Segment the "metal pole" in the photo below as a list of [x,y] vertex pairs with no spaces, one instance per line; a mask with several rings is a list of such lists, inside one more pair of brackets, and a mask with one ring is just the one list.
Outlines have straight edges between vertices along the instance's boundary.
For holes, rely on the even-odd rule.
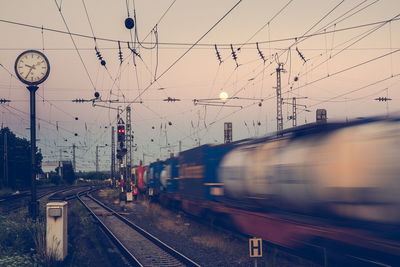
[[292,120],[294,121],[292,121],[292,125],[293,127],[297,126],[297,112],[296,101],[296,97],[293,97],[292,100],[292,104],[293,112],[292,116],[293,116]]
[[115,137],[114,126],[112,126],[111,133],[111,178],[114,185],[115,182],[115,149]]
[[8,132],[4,131],[4,186],[7,187],[9,186],[8,169],[8,146],[7,141],[7,133]]
[[35,157],[36,153],[36,115],[35,98],[35,94],[38,87],[36,86],[28,86],[27,88],[30,93],[30,123],[31,145],[31,195],[30,212],[33,220],[36,220],[38,214],[38,210],[39,206],[37,201],[36,192],[36,161]]
[[279,132],[283,130],[283,124],[282,109],[282,105],[281,86],[281,72],[283,69],[283,63],[278,63],[278,68],[276,69],[277,77],[276,96],[277,94],[277,131]]
[[99,166],[98,161],[98,150],[99,146],[97,144],[96,149],[96,176],[98,177]]
[[76,155],[75,157],[76,153],[75,155],[75,149],[76,147],[74,143],[72,147],[73,149],[73,171],[76,172]]
[[125,136],[127,152],[125,156],[125,162],[126,160],[125,169],[125,178],[126,186],[127,191],[130,191],[129,187],[131,180],[131,176],[132,158],[132,154],[131,153],[132,149],[131,126],[131,108],[128,106],[126,109],[126,123]]

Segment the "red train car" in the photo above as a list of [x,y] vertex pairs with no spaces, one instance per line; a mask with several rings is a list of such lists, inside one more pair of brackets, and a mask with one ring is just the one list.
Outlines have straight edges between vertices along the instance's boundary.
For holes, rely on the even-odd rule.
[[137,186],[140,192],[145,192],[146,190],[146,186],[144,180],[144,174],[147,168],[147,166],[142,165],[135,168],[135,173]]

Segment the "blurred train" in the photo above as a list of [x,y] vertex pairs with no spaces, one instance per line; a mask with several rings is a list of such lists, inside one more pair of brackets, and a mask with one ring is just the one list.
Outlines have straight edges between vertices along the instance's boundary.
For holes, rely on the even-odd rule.
[[250,235],[262,237],[267,240],[286,246],[294,246],[316,237],[329,239],[377,250],[390,251],[394,255],[400,255],[399,231],[400,219],[400,118],[368,118],[344,123],[315,123],[289,129],[273,135],[256,139],[247,139],[228,144],[216,145],[204,145],[181,152],[179,156],[138,167],[135,171],[140,191],[150,197],[173,203],[189,213],[199,216],[207,216],[211,213],[227,217],[236,228]]

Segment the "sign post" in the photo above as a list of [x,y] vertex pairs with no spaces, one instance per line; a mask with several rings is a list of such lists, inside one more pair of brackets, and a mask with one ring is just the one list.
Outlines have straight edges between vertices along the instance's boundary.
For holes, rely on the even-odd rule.
[[255,260],[255,265],[253,266],[257,267],[257,259],[258,257],[262,257],[262,239],[260,238],[253,238],[249,239],[249,251],[250,257],[254,258]]

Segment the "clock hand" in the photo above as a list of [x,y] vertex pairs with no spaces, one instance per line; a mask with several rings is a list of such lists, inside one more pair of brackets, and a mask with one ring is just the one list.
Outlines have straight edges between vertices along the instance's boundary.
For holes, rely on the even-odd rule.
[[32,66],[25,64],[25,66],[32,68],[34,66]]
[[33,68],[34,67],[31,67],[25,78],[26,80],[28,76],[31,72]]

